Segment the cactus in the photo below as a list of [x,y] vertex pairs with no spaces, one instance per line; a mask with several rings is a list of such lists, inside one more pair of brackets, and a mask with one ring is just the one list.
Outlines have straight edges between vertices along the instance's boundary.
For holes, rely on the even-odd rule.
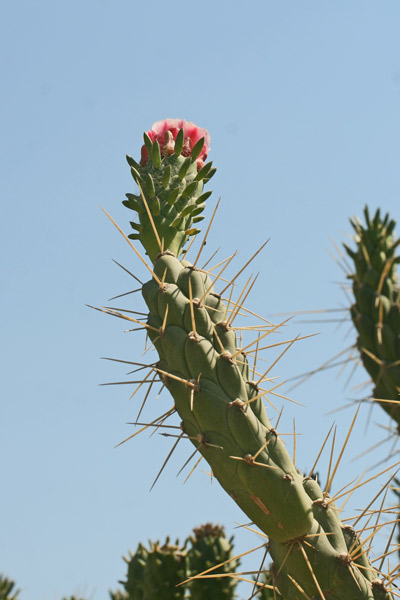
[[[355,217],[350,222],[355,232],[354,240],[356,245],[356,251],[343,244],[354,265],[354,271],[347,276],[352,282],[354,302],[350,309],[352,320],[358,334],[356,344],[361,360],[374,385],[373,395],[374,401],[382,407],[396,423],[396,433],[400,434],[400,290],[396,268],[400,258],[395,253],[400,241],[394,238],[395,221],[386,214],[382,219],[379,208],[371,220],[368,207],[364,208],[365,226]],[[400,545],[400,527],[398,533],[398,542]]]
[[178,256],[188,238],[199,231],[194,225],[204,219],[202,215],[209,192],[203,193],[203,186],[215,173],[211,162],[204,166],[204,160],[207,156],[209,141],[209,133],[181,120],[168,119],[168,121],[155,123],[152,130],[145,134],[145,144],[142,149],[140,165],[132,157],[127,156],[132,175],[140,190],[140,195],[127,194],[127,200],[122,203],[137,213],[139,223],[131,222],[131,226],[135,232],[129,235],[129,239],[140,240],[152,262],[160,250],[160,241],[163,240],[164,247]]
[[127,579],[122,584],[129,600],[149,600],[153,598],[160,598],[167,600],[182,600],[186,594],[183,586],[177,587],[179,583],[185,580],[187,575],[187,554],[186,549],[178,544],[171,545],[168,537],[163,545],[158,542],[149,542],[149,549],[140,544],[134,554],[130,554],[129,558],[124,558],[128,565]]
[[[271,425],[262,400],[274,387],[266,391],[261,387],[268,379],[269,370],[261,375],[251,371],[246,354],[249,348],[253,351],[261,340],[279,327],[263,325],[256,340],[241,349],[233,323],[248,293],[243,293],[233,308],[221,296],[237,278],[237,275],[219,295],[214,287],[224,268],[212,282],[208,273],[197,266],[200,251],[193,264],[187,262],[183,249],[191,234],[197,205],[203,209],[204,196],[194,182],[199,180],[207,181],[212,170],[206,164],[195,174],[201,143],[194,145],[182,126],[179,132],[168,133],[169,121],[146,135],[141,164],[128,157],[134,179],[141,187],[133,203],[123,203],[138,213],[140,224],[131,238],[141,240],[152,264],[147,266],[152,275],[141,291],[149,311],[145,329],[159,356],[155,371],[174,398],[174,408],[151,424],[159,426],[176,410],[181,420],[181,436],[189,439],[210,465],[214,476],[250,519],[268,538],[268,548],[273,561],[271,572],[274,585],[284,599],[316,598],[336,600],[388,599],[392,597],[378,573],[368,561],[367,554],[355,532],[341,523],[334,501],[329,494],[333,476],[330,478],[324,491],[312,477],[305,477],[295,467],[277,432]],[[103,312],[135,322],[133,318],[117,310],[102,308]],[[193,148],[192,154],[182,158],[182,147]],[[161,142],[156,138],[159,130],[165,135]],[[183,169],[190,179],[179,176]],[[286,341],[287,349],[295,340]]]
[[17,600],[19,596],[19,590],[15,590],[15,582],[0,574],[0,600]]
[[[188,538],[182,547],[176,540],[175,545],[171,545],[168,538],[162,547],[159,542],[149,542],[149,549],[140,544],[134,554],[130,553],[129,557],[124,559],[128,565],[128,569],[126,581],[120,581],[125,591],[110,592],[111,600],[153,600],[153,598],[172,599],[180,599],[187,598],[186,591],[189,590],[189,600],[206,600],[213,598],[233,600],[236,581],[228,577],[222,577],[218,578],[218,574],[226,575],[238,566],[238,560],[232,560],[233,538],[227,540],[223,527],[208,523],[193,530],[193,535]],[[196,575],[226,561],[230,561],[217,570],[213,570],[213,577],[209,579],[191,581],[189,585],[180,585],[192,575]]]
[[396,421],[398,433],[400,430],[400,290],[396,268],[400,260],[400,256],[396,256],[395,252],[400,240],[395,240],[393,236],[395,221],[390,219],[387,213],[383,219],[378,209],[371,220],[367,206],[364,211],[366,224],[364,227],[358,219],[350,219],[355,232],[356,251],[344,244],[346,251],[354,263],[354,272],[347,276],[351,279],[355,301],[351,308],[351,317],[358,334],[356,343],[363,365],[373,380],[375,401]]
[[[233,560],[232,549],[232,539],[225,538],[224,528],[218,525],[213,525],[208,523],[193,530],[193,535],[189,539],[191,547],[188,553],[189,565],[190,573],[196,575],[212,568],[219,564],[224,563],[220,568],[212,571],[213,575],[226,574],[230,573],[235,570],[238,564],[238,560]],[[190,596],[191,600],[207,600],[210,598],[218,598],[218,600],[233,600],[237,580],[227,577],[206,579],[194,579],[190,585]]]

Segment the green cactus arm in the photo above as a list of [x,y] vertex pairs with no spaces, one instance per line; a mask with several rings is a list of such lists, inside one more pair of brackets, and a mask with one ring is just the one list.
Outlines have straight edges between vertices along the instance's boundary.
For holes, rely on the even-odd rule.
[[[373,568],[352,560],[340,520],[318,484],[298,473],[276,431],[272,428],[263,405],[251,401],[259,396],[260,387],[248,379],[247,359],[238,345],[234,330],[222,322],[215,323],[216,311],[224,312],[223,302],[215,293],[207,275],[167,253],[158,257],[153,265],[155,273],[165,272],[164,282],[161,286],[153,279],[144,286],[144,297],[150,309],[148,323],[152,328],[147,331],[161,357],[157,368],[161,379],[174,398],[177,411],[182,420],[182,430],[207,460],[217,480],[248,516],[269,538],[270,552],[275,564],[276,584],[284,598],[300,598],[300,589],[310,596],[344,599],[373,599],[381,585]],[[167,307],[171,320],[165,318]],[[218,311],[214,309],[218,301]]]
[[396,224],[387,214],[382,218],[379,209],[371,220],[367,206],[364,211],[365,226],[357,219],[350,219],[355,232],[354,238],[356,246],[355,251],[345,244],[344,246],[353,263],[353,272],[348,276],[352,283],[354,302],[351,308],[351,316],[358,335],[356,343],[363,364],[374,383],[374,399],[396,422],[398,431],[400,431],[400,290],[396,268],[400,258],[396,253],[400,239],[395,240],[393,233]]
[[[179,258],[185,241],[175,219],[168,227],[171,238],[161,233],[156,218],[164,211],[157,202],[153,221],[149,218],[152,238],[161,240],[158,254],[155,242],[151,249],[141,230],[135,237],[144,240],[144,246],[153,264],[153,278],[143,286],[143,296],[149,310],[146,330],[160,357],[156,370],[174,399],[175,409],[182,421],[182,430],[210,465],[215,478],[246,514],[268,537],[275,584],[284,598],[294,600],[306,597],[336,600],[371,600],[375,598],[392,598],[372,566],[362,564],[347,543],[343,527],[337,512],[327,493],[322,491],[316,482],[298,473],[277,432],[271,425],[261,399],[264,394],[259,390],[264,376],[257,382],[251,381],[245,352],[240,346],[234,329],[226,319],[227,307],[214,288],[208,274]],[[157,172],[169,158],[161,156],[161,166],[157,153],[156,164],[152,167],[149,160],[146,165],[154,183]],[[190,204],[192,198],[179,190],[179,197]],[[187,213],[183,202],[179,207],[181,218]],[[161,192],[153,196],[153,190],[149,182],[149,195],[160,198]],[[151,145],[147,142],[147,153],[153,152]],[[153,207],[149,206],[145,214],[151,214]]]

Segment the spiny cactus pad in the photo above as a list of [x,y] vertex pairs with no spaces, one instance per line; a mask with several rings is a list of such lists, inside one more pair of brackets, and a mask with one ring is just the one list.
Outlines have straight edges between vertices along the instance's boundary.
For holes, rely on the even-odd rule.
[[351,316],[358,333],[357,346],[364,366],[374,382],[374,398],[396,422],[400,431],[400,288],[398,283],[397,266],[400,261],[400,256],[396,256],[396,249],[400,243],[400,239],[395,240],[393,236],[395,221],[390,219],[388,213],[382,218],[378,209],[371,220],[368,208],[364,208],[365,226],[357,219],[352,219],[351,223],[355,231],[356,251],[345,245],[345,249],[353,261],[355,271],[348,276],[352,281],[355,301],[351,308]]

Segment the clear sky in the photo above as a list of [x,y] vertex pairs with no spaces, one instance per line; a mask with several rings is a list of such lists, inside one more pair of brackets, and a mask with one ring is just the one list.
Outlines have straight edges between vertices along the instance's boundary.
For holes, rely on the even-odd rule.
[[[105,600],[126,570],[120,556],[149,538],[186,537],[194,526],[208,520],[221,522],[236,536],[238,552],[260,544],[256,535],[234,529],[237,523],[247,521],[232,501],[199,470],[187,482],[174,476],[192,450],[186,446],[177,453],[150,494],[148,490],[172,443],[167,438],[142,436],[116,449],[115,445],[130,433],[141,398],[130,399],[130,386],[98,387],[98,383],[122,380],[127,369],[100,359],[101,355],[137,361],[143,349],[142,333],[123,333],[123,323],[85,308],[85,303],[98,305],[133,287],[130,278],[111,261],[112,257],[145,278],[141,264],[98,207],[102,204],[128,232],[130,214],[121,204],[125,192],[136,190],[124,158],[126,153],[139,157],[142,133],[156,121],[170,116],[188,119],[211,131],[211,158],[218,167],[207,214],[221,195],[222,201],[206,251],[222,246],[223,257],[240,248],[240,266],[268,236],[271,240],[252,268],[261,273],[248,305],[266,317],[280,312],[347,306],[339,285],[345,276],[329,254],[334,239],[339,245],[350,231],[348,217],[361,212],[365,203],[399,217],[400,61],[400,4],[396,1],[217,1],[53,0],[2,0],[0,8],[1,113],[0,142],[2,325],[1,363],[0,448],[2,490],[0,496],[0,570],[17,581],[23,600],[52,600],[74,592],[95,600]],[[361,369],[346,388],[346,377],[331,369],[290,392],[306,409],[286,404],[280,427],[289,432],[296,417],[298,468],[309,469],[333,418],[343,439],[355,408],[327,416],[327,412],[369,392],[351,389],[366,378]],[[320,332],[319,336],[297,344],[274,371],[282,380],[314,368],[354,341],[348,324],[300,323],[298,318],[290,325],[290,335]],[[386,435],[376,424],[388,422],[376,409],[366,430],[368,411],[365,407],[334,486],[338,488],[389,453],[388,445],[353,463],[350,459]],[[171,402],[167,397],[152,400],[145,417],[149,418]],[[373,496],[374,488],[358,492],[346,514]],[[124,299],[123,307],[142,310],[139,294]],[[257,569],[259,557],[246,566]]]

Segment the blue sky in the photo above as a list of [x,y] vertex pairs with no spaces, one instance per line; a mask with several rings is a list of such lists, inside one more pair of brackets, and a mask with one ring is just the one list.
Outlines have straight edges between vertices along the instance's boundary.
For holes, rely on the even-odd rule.
[[[135,187],[124,159],[126,153],[139,157],[142,134],[157,120],[172,116],[190,120],[211,131],[211,158],[218,167],[207,214],[221,195],[222,201],[207,248],[222,247],[221,257],[240,249],[239,266],[268,236],[272,239],[253,267],[261,273],[250,302],[252,309],[266,316],[281,312],[346,306],[339,284],[345,277],[328,252],[350,232],[348,217],[361,212],[365,203],[399,217],[400,53],[399,2],[343,1],[205,1],[201,3],[115,0],[4,2],[0,6],[1,113],[0,180],[3,214],[1,221],[2,325],[2,400],[0,408],[0,446],[2,486],[0,505],[0,569],[18,582],[24,600],[51,600],[74,592],[96,600],[104,600],[126,570],[120,556],[149,538],[186,537],[194,526],[208,520],[221,522],[236,536],[238,552],[259,544],[257,536],[233,528],[245,519],[233,502],[199,471],[186,483],[174,476],[192,449],[182,448],[150,494],[150,486],[171,444],[166,438],[142,436],[115,450],[114,446],[130,433],[139,402],[126,386],[98,387],[98,383],[120,380],[126,374],[121,366],[100,360],[101,355],[136,360],[143,349],[140,334],[124,334],[119,322],[89,310],[84,303],[102,305],[112,296],[130,290],[130,278],[111,261],[112,257],[145,278],[142,266],[99,209],[102,204],[127,232],[129,217],[120,200]],[[305,408],[286,407],[280,426],[290,432],[294,416],[299,437],[296,457],[299,468],[309,469],[333,418],[343,439],[355,408],[327,416],[329,411],[362,394],[350,388],[366,378],[359,371],[349,387],[334,371],[325,371],[291,393]],[[319,336],[297,344],[277,367],[275,374],[284,379],[314,368],[353,342],[348,325],[298,323],[290,325],[291,335],[320,332]],[[352,464],[350,458],[384,437],[385,417],[376,410],[366,431],[367,410],[363,409],[357,430],[345,456],[336,489],[388,454],[387,446]],[[354,509],[373,495],[373,487],[352,499]],[[164,397],[148,408],[147,419],[170,401]],[[124,307],[142,306],[140,298],[128,298]]]

